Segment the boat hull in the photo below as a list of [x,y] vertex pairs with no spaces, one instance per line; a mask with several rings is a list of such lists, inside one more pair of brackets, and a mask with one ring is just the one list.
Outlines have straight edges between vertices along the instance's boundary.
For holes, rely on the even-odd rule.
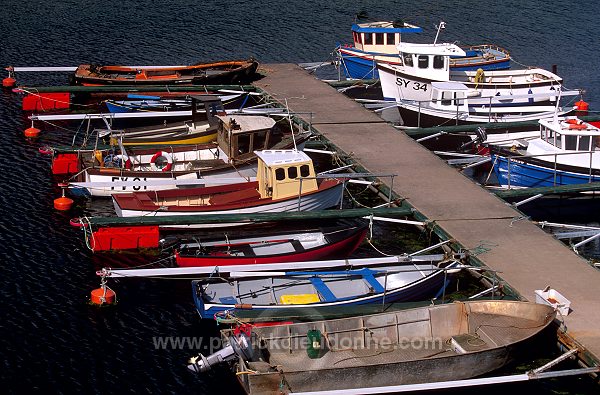
[[559,165],[556,170],[552,167],[547,167],[536,164],[529,163],[521,158],[510,158],[510,171],[508,158],[502,155],[492,154],[492,158],[493,168],[499,183],[501,186],[528,187],[548,187],[564,185],[581,184],[592,182],[600,182],[600,175],[597,170],[590,173],[589,169],[582,169],[578,172],[574,171],[562,170]]
[[246,61],[228,61],[208,63],[179,67],[163,68],[158,71],[139,69],[122,66],[108,66],[80,65],[73,76],[73,83],[87,86],[112,85],[146,86],[151,85],[182,85],[235,84],[251,82],[254,78],[258,67],[258,62],[251,60]]
[[[313,313],[324,308],[357,306],[368,304],[379,304],[387,302],[406,302],[422,300],[433,295],[444,288],[449,281],[447,273],[442,270],[436,270],[435,265],[413,265],[406,267],[407,273],[401,273],[402,267],[397,266],[380,268],[383,270],[389,270],[395,273],[388,276],[379,275],[379,280],[385,282],[379,285],[383,288],[379,293],[371,288],[363,294],[358,290],[363,289],[363,278],[343,280],[337,279],[329,282],[325,277],[322,281],[322,287],[337,295],[341,288],[356,290],[347,294],[355,294],[351,296],[345,295],[342,299],[329,301],[323,300],[319,302],[299,304],[276,304],[271,299],[270,304],[260,304],[249,299],[241,300],[235,298],[226,303],[205,302],[199,289],[205,289],[206,294],[213,292],[210,285],[203,287],[200,282],[193,282],[193,298],[201,318],[215,318],[215,314],[236,308],[249,308],[258,313],[276,314],[277,310],[285,310],[291,307],[297,310],[309,310]],[[269,284],[285,289],[284,293],[292,295],[312,293],[313,287],[310,281],[304,280],[307,284],[299,284],[303,280],[292,278],[275,279]],[[389,279],[389,284],[392,284],[393,279],[403,285],[384,290],[384,283]],[[269,289],[268,285],[260,286],[256,285],[250,289]],[[226,291],[221,295],[230,294],[229,290],[223,289],[224,285],[218,284],[222,291]],[[335,282],[343,282],[337,285],[338,289],[328,287],[336,287]],[[454,262],[447,267],[450,268],[458,263]],[[221,293],[217,292],[214,298],[218,298]],[[273,295],[278,296],[278,292],[272,291]],[[406,276],[397,279],[392,276]],[[316,288],[321,295],[323,291]],[[314,276],[319,276],[317,271]],[[245,284],[244,289],[249,286]],[[241,284],[237,289],[242,288]]]
[[[268,327],[253,328],[253,336],[261,341],[260,354],[264,361],[246,362],[240,359],[236,366],[237,371],[256,371],[237,376],[246,391],[252,395],[275,393],[283,381],[288,392],[370,389],[372,393],[378,387],[467,379],[488,373],[504,366],[526,350],[525,345],[552,323],[556,313],[552,307],[528,302],[498,301],[480,301],[449,304],[356,317]],[[319,343],[311,342],[309,332],[319,332]]]
[[[305,211],[320,210],[330,208],[339,205],[342,196],[343,188],[343,183],[339,182],[335,182],[335,184],[303,196],[301,198],[295,197],[273,201],[266,199],[238,204],[224,205],[203,206],[196,209],[192,207],[181,210],[170,210],[166,209],[162,210],[157,207],[150,210],[140,209],[130,209],[121,207],[119,203],[119,198],[113,195],[113,202],[116,214],[120,217],[157,216],[196,215],[221,214],[237,214],[282,212]],[[203,224],[196,225],[193,227],[206,228],[237,226],[242,225],[242,223],[231,222],[233,223]]]
[[[522,71],[490,71],[485,74],[491,82],[479,83],[472,82],[473,78],[470,71],[451,71],[449,80],[462,83],[469,89],[480,93],[479,97],[469,97],[469,103],[473,105],[487,105],[490,97],[501,96],[506,98],[505,104],[518,105],[538,103],[553,103],[557,97],[557,90],[561,85],[562,81],[559,77],[540,69]],[[404,72],[401,67],[395,67],[382,63],[377,63],[384,99],[396,101],[409,100],[427,102],[431,100],[432,83],[436,80],[420,77]],[[523,96],[532,95],[541,95],[535,98],[520,98],[512,100],[511,96]]]
[[[236,255],[220,254],[199,256],[194,254],[187,254],[180,252],[176,252],[175,257],[177,266],[184,267],[213,266],[244,265],[296,262],[329,259],[349,256],[355,250],[365,237],[367,229],[364,227],[357,227],[343,231],[347,236],[328,242],[313,248],[306,249],[299,252],[294,251],[270,254],[262,256],[255,256],[247,257]],[[283,244],[288,235],[284,234],[271,236],[271,240],[283,240],[278,243]],[[290,244],[295,244],[292,240]]]

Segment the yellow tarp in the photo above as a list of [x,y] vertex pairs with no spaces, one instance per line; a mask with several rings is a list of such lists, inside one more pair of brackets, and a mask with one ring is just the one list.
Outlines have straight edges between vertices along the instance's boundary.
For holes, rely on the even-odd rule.
[[281,295],[280,299],[280,303],[288,305],[291,304],[304,304],[315,303],[320,301],[318,294],[300,294],[296,295]]

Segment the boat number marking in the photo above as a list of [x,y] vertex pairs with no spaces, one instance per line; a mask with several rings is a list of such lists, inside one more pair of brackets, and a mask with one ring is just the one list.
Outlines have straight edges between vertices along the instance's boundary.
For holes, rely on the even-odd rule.
[[[128,181],[128,177],[123,177],[113,176],[111,181],[113,182],[118,181]],[[143,187],[144,190],[148,190],[146,185],[140,185],[134,186],[136,185],[132,186],[132,187],[134,191],[138,191]],[[143,179],[139,177],[134,177],[132,181],[140,181]],[[127,188],[127,186],[122,186],[122,190],[125,191]],[[111,187],[111,190],[115,190],[115,186]],[[143,181],[147,181],[147,177],[146,179],[144,176]]]
[[415,90],[420,90],[427,91],[427,87],[428,85],[429,84],[425,83],[416,82],[401,78],[397,77],[396,80],[396,84],[402,87],[407,88],[408,88],[409,84],[412,84],[412,89]]

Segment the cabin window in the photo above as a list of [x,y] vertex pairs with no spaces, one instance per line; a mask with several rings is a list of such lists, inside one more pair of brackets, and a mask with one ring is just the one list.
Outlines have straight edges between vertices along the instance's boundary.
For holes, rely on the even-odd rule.
[[378,45],[383,45],[384,43],[384,34],[382,33],[375,33],[375,43]]
[[309,166],[305,164],[300,166],[300,173],[301,177],[308,177],[310,174],[310,168]]
[[559,133],[552,133],[553,135],[554,141],[554,145],[559,148],[562,147],[561,140],[561,136],[563,136]]
[[355,42],[359,42],[358,35],[356,32],[352,32],[353,36],[354,43]]
[[419,55],[418,58],[418,68],[425,69],[429,67],[429,56],[427,55]]
[[445,106],[448,106],[452,104],[452,92],[442,92],[441,104]]
[[254,134],[253,145],[252,150],[259,150],[266,149],[267,131],[262,131]]
[[565,142],[564,149],[567,150],[577,150],[577,136],[568,135],[566,136],[565,137]]
[[590,136],[579,136],[579,143],[578,150],[581,151],[590,151],[590,140],[591,140]]
[[413,67],[413,62],[412,55],[407,53],[404,53],[402,54],[404,65],[409,67]]
[[251,151],[251,135],[241,135],[237,136],[237,149],[239,154],[243,154],[248,153]]
[[356,33],[357,38],[357,42],[361,44],[362,44],[362,34],[360,33]]
[[387,45],[394,45],[395,43],[395,33],[387,33],[386,36],[387,41]]
[[365,33],[364,36],[364,44],[367,45],[371,45],[373,42],[372,33]]
[[444,57],[440,55],[435,55],[433,58],[433,68],[436,69],[443,69],[444,67]]
[[275,171],[275,177],[277,181],[281,181],[285,179],[285,169],[283,168],[277,168]]
[[289,167],[288,170],[288,178],[290,179],[294,179],[298,178],[298,171],[297,167]]

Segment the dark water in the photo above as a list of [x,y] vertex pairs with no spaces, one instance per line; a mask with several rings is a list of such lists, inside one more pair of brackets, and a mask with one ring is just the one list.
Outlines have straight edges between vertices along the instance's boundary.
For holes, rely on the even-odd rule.
[[[0,47],[0,66],[73,66],[81,63],[136,64],[185,64],[216,59],[255,57],[262,62],[315,62],[328,60],[335,43],[350,40],[349,28],[357,11],[364,8],[370,15],[392,19],[401,18],[424,27],[426,32],[415,41],[431,41],[435,33],[433,25],[442,19],[448,23],[442,40],[464,43],[494,42],[509,49],[517,62],[549,68],[555,63],[569,88],[586,88],[585,98],[593,108],[600,106],[600,86],[595,25],[600,8],[599,2],[508,0],[493,2],[469,1],[440,1],[402,2],[385,0],[356,2],[348,1],[159,1],[81,2],[72,0],[53,2],[4,0]],[[13,93],[3,92],[0,96],[0,186],[0,260],[0,298],[3,307],[0,323],[0,392],[5,393],[234,393],[238,388],[228,376],[218,372],[202,379],[188,373],[183,364],[192,352],[188,348],[159,350],[152,341],[157,336],[198,337],[215,329],[200,321],[192,305],[189,282],[132,281],[113,283],[121,300],[116,308],[97,309],[86,304],[89,291],[99,285],[93,271],[104,264],[86,250],[78,230],[67,225],[70,215],[52,211],[52,201],[59,193],[50,180],[49,162],[37,153],[39,143],[26,141],[21,133],[28,124]],[[67,75],[18,75],[19,84],[66,84]],[[550,393],[557,387],[566,392],[575,381],[517,387],[525,391]],[[63,141],[69,134],[63,131],[44,137],[46,143]],[[76,210],[99,210],[88,204]]]

